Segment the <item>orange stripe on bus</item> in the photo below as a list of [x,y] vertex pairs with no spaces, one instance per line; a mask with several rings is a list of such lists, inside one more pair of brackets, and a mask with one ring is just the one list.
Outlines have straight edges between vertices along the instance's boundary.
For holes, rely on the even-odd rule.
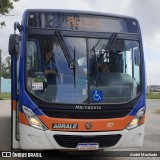
[[[133,118],[133,116],[127,116],[122,118],[106,119],[75,119],[55,118],[51,118],[47,116],[38,116],[43,123],[51,130],[68,131],[115,131],[124,130]],[[52,126],[54,124],[78,124],[78,128],[76,129],[53,129]],[[91,123],[92,125],[91,129],[86,129],[85,125],[86,125],[87,122]]]
[[26,118],[24,114],[25,113],[19,112],[19,122],[26,125],[29,125],[29,123]]
[[15,100],[12,101],[13,110],[16,111],[17,107],[17,101]]

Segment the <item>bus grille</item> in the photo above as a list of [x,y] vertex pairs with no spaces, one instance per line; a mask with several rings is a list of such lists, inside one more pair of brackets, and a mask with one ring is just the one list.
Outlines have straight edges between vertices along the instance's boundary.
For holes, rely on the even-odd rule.
[[128,115],[130,113],[131,109],[127,109],[113,110],[94,111],[83,111],[67,110],[57,110],[47,109],[41,108],[42,110],[47,116],[57,118],[61,118],[78,119],[100,119],[115,118],[119,118],[124,117]]
[[68,135],[54,135],[54,137],[56,141],[61,147],[72,148],[77,148],[75,147],[79,144],[77,143],[90,143],[94,142],[95,143],[99,143],[99,147],[110,147],[116,145],[119,140],[120,140],[121,136],[120,134],[115,134],[117,135],[106,135],[90,136],[84,136]]

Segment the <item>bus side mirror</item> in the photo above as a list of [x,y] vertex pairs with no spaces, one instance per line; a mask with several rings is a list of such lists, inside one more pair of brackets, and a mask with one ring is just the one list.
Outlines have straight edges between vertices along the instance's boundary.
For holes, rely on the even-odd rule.
[[17,55],[19,50],[19,35],[17,34],[11,34],[9,38],[9,47],[8,45],[9,49],[9,54],[12,55]]

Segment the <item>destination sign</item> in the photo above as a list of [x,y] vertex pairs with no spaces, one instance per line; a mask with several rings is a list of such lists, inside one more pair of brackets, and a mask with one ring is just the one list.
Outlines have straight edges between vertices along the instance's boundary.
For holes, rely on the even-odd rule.
[[28,16],[28,26],[31,27],[38,28],[55,29],[68,30],[81,31],[100,32],[107,32],[126,33],[139,33],[137,21],[133,19],[122,18],[96,15],[88,15],[72,13],[65,13],[45,12],[30,12]]

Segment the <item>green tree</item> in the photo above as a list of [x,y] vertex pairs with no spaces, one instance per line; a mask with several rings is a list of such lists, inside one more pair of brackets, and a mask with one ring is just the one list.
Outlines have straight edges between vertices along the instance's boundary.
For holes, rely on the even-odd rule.
[[11,77],[11,57],[9,56],[7,57],[6,58],[2,63],[1,68],[1,75],[3,78],[10,79]]
[[[4,16],[9,14],[10,13],[8,12],[14,8],[13,3],[14,2],[20,1],[18,0],[0,0],[0,18],[2,14],[3,16],[4,14]],[[5,22],[4,21],[0,21],[0,26],[5,26]]]

